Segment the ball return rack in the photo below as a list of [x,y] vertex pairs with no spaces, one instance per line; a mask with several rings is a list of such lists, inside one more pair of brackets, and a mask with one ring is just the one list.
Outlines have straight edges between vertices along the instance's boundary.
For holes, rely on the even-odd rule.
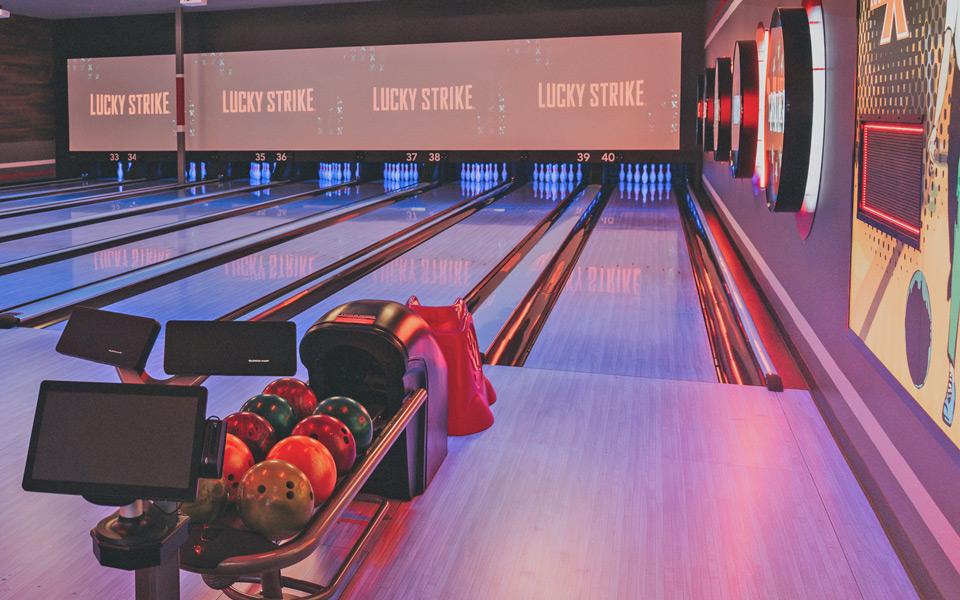
[[[331,498],[317,510],[299,534],[278,544],[252,531],[229,526],[240,521],[236,515],[224,517],[209,524],[193,524],[177,511],[177,502],[195,498],[197,476],[221,476],[224,429],[218,446],[207,427],[197,428],[194,443],[202,449],[200,463],[215,463],[215,469],[204,472],[195,452],[191,482],[193,496],[136,495],[102,496],[80,493],[69,485],[27,486],[27,473],[23,481],[26,490],[83,495],[94,503],[121,507],[91,530],[94,553],[103,566],[135,571],[137,600],[178,600],[180,596],[179,569],[200,574],[205,584],[235,600],[327,599],[337,593],[391,507],[391,500],[378,494],[364,493],[364,488],[394,449],[419,480],[408,491],[390,495],[404,499],[422,493],[438,465],[412,465],[419,455],[411,448],[426,446],[428,431],[428,390],[439,369],[429,376],[423,359],[404,353],[403,397],[392,413],[373,410],[375,437],[370,447],[358,459],[352,470],[340,479]],[[205,360],[223,361],[223,356],[198,356],[194,373],[160,380],[151,376],[144,367],[160,326],[150,319],[84,308],[72,316],[57,348],[62,353],[114,366],[122,384],[90,384],[63,382],[78,386],[89,385],[112,386],[131,396],[193,390],[202,395],[205,412],[206,390],[201,385],[211,373]],[[375,511],[329,581],[320,583],[283,576],[281,571],[311,556],[355,500],[375,504]],[[222,325],[263,326],[267,336],[277,332],[277,322],[217,322]],[[40,417],[39,408],[26,469],[29,473]],[[252,594],[239,588],[236,584],[259,584],[260,590]],[[157,463],[162,462],[162,451],[150,453]],[[264,375],[262,361],[258,361],[255,374]],[[120,490],[126,482],[116,481],[110,489]],[[393,455],[388,468],[397,469],[397,457]],[[446,436],[444,428],[442,457],[446,455]],[[279,350],[295,354],[296,345]],[[293,596],[284,593],[285,589],[306,594]],[[164,429],[163,423],[150,423],[150,427]],[[278,360],[276,364],[289,364],[290,360]],[[249,341],[249,330],[240,333]],[[246,363],[244,356],[235,357],[241,363]],[[289,371],[269,374],[292,375]]]

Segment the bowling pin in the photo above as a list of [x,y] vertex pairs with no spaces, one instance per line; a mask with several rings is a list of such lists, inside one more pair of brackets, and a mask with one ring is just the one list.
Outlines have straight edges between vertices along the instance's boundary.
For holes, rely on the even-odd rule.
[[671,166],[670,164],[667,164],[665,176],[666,181],[668,182],[672,181]]
[[261,181],[269,182],[272,174],[271,169],[269,163],[262,163],[260,171],[261,177]]
[[259,162],[251,162],[250,179],[259,180],[260,178],[260,166]]
[[558,180],[561,182],[565,183],[567,179],[566,163],[563,164],[561,164],[558,176]]
[[577,167],[576,180],[577,183],[581,182],[583,174],[582,173],[582,164],[578,163]]
[[190,161],[188,169],[188,181],[196,181],[197,175],[196,162]]
[[124,179],[123,165],[120,161],[117,164],[117,181],[121,181],[121,183]]
[[645,184],[649,181],[649,178],[647,170],[647,166],[645,163],[643,166],[643,170],[641,178],[641,182]]

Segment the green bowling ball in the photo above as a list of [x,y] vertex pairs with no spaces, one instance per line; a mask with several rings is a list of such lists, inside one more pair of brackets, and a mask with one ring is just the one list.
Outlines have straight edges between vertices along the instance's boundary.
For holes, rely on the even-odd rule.
[[194,523],[205,523],[217,519],[226,504],[227,490],[221,479],[215,479],[199,478],[197,488],[197,496],[195,501],[183,503],[180,508],[181,513],[190,517]]
[[258,414],[266,419],[274,429],[278,440],[289,436],[297,421],[296,413],[290,404],[280,396],[269,394],[259,394],[248,399],[241,408],[241,412],[250,412]]
[[248,528],[272,540],[279,540],[295,536],[308,522],[313,512],[314,502],[312,487],[306,475],[299,469],[288,462],[281,460],[266,460],[255,465],[244,476],[240,484],[239,507],[242,520]]
[[322,401],[313,414],[323,414],[332,416],[342,422],[352,433],[358,450],[364,450],[372,444],[373,434],[372,420],[367,410],[357,401],[345,396],[332,396]]

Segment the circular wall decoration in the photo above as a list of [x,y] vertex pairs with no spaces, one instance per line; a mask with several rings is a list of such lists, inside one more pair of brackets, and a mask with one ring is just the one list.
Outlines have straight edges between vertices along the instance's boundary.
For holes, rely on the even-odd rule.
[[703,123],[703,147],[706,152],[714,149],[714,128],[713,124],[714,112],[714,100],[715,68],[706,68],[704,75],[704,100]]
[[768,207],[774,212],[798,212],[803,204],[809,165],[813,119],[813,67],[808,17],[805,9],[789,9],[779,8],[774,11],[771,21],[767,53],[765,101],[766,111],[764,152],[768,179],[766,193]]
[[750,178],[754,175],[756,160],[759,114],[759,102],[758,55],[756,42],[750,40],[735,42],[732,63],[731,137],[730,171],[734,178]]
[[767,184],[767,178],[764,149],[765,141],[764,135],[766,118],[765,101],[766,96],[765,90],[766,59],[769,31],[762,22],[757,25],[755,36],[758,58],[758,110],[757,143],[755,161],[755,171],[753,181],[756,188],[763,192],[756,195],[765,197],[765,191]]
[[730,58],[716,58],[715,69],[714,104],[714,161],[729,161],[731,143],[731,105],[732,71]]
[[823,24],[823,13],[820,0],[804,0],[804,8],[807,15],[810,37],[812,64],[813,96],[813,104],[811,142],[805,192],[801,208],[796,214],[796,227],[802,238],[806,239],[812,230],[814,218],[819,201],[824,147],[826,110],[826,48]]
[[911,379],[916,388],[921,388],[925,382],[931,360],[932,350],[932,314],[930,292],[925,278],[922,272],[918,270],[913,275],[909,285],[905,310],[904,323],[905,345],[907,364]]
[[697,145],[703,148],[703,130],[704,96],[705,75],[701,74],[698,79],[697,88],[697,112],[696,133]]

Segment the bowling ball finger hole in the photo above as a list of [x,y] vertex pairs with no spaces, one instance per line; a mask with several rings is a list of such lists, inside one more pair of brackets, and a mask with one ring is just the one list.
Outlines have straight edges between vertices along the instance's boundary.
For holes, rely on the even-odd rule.
[[286,483],[286,487],[289,489],[293,489],[294,487],[294,483],[291,481],[287,481]]
[[344,435],[343,438],[343,440],[345,444],[349,444],[349,440],[350,441],[348,436]]
[[286,497],[291,500],[295,499],[294,498],[294,494],[291,490],[286,493]]
[[228,480],[233,481],[234,479],[234,475],[232,474],[228,474],[227,478]]
[[265,493],[266,489],[267,488],[263,485],[259,485],[261,486],[258,486],[258,492],[261,494]]

